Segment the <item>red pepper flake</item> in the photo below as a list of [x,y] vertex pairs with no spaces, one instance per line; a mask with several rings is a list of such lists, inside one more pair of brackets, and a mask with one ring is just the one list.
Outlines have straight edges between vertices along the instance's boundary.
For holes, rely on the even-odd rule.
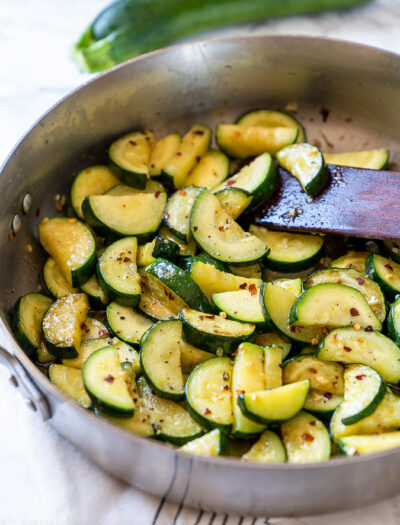
[[204,410],[203,408],[202,414],[205,415],[211,414],[211,410],[209,408],[205,408]]
[[107,330],[102,329],[102,330],[99,331],[98,334],[100,337],[107,336],[112,335],[110,334],[112,333]]
[[292,325],[290,326],[290,330],[292,333],[296,332],[296,327]]
[[357,281],[359,285],[363,285],[365,284],[365,280],[359,277],[357,277],[356,280]]
[[200,130],[196,130],[192,132],[194,133],[193,134],[201,136],[204,134],[204,131]]
[[359,311],[355,308],[354,307],[350,309],[350,312],[351,316],[356,317],[354,316],[358,316],[360,315]]
[[314,437],[311,435],[307,433],[303,433],[305,434],[302,434],[301,439],[305,441],[310,442],[314,441]]
[[123,262],[129,262],[132,260],[128,257],[124,257]]
[[237,349],[230,355],[233,357],[237,355],[238,351],[238,349]]
[[311,367],[310,369],[309,367],[309,371],[312,373],[317,373],[317,370],[316,369]]
[[223,386],[223,390],[229,390],[229,386],[230,385],[226,384]]
[[172,293],[168,293],[168,297],[170,301],[174,301],[175,297]]
[[134,145],[132,146],[136,146],[137,145],[135,141],[131,140],[129,140],[129,144]]
[[249,293],[250,291],[251,296],[255,296],[257,293],[257,289],[255,285],[256,284],[250,284],[249,289]]
[[113,383],[114,379],[114,377],[110,374],[108,375],[103,379],[108,383]]
[[347,352],[351,352],[352,350],[353,349],[347,346],[344,346],[344,350]]
[[239,288],[243,290],[248,288],[246,287],[248,286],[247,283],[241,283],[243,284],[239,285]]
[[155,198],[158,198],[161,192],[160,191],[156,191],[154,194]]
[[198,226],[194,226],[193,229],[195,231],[199,230],[198,229]]
[[182,152],[179,152],[179,151],[175,153],[175,157],[176,156],[178,157],[182,155]]
[[393,267],[389,264],[387,264],[385,265],[383,266],[391,271],[393,271]]
[[182,196],[186,196],[187,194],[185,190],[179,189],[178,192],[179,195]]
[[198,163],[201,159],[201,157],[200,156],[196,156],[196,162]]
[[208,315],[204,316],[208,319],[212,319],[211,320],[215,319],[215,315]]
[[366,375],[364,374],[360,374],[362,375],[357,375],[356,378],[358,380],[362,380],[366,378]]
[[224,184],[229,187],[230,186],[232,186],[235,182],[235,180],[229,180]]
[[85,322],[82,322],[80,326],[81,329],[87,332],[89,332],[89,329]]
[[368,325],[365,329],[364,331],[367,332],[373,332],[373,327],[370,325]]
[[225,229],[225,228],[223,225],[218,227],[219,231],[223,232]]
[[333,397],[333,394],[331,392],[327,392],[323,394],[323,398],[324,397],[329,400]]
[[241,395],[245,394],[245,390],[241,390],[239,389],[237,390],[236,391],[237,395]]

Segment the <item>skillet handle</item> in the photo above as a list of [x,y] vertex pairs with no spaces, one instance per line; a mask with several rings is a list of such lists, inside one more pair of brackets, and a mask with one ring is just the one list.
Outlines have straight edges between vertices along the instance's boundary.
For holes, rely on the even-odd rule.
[[43,421],[45,421],[51,417],[49,406],[46,399],[30,378],[29,376],[17,359],[6,350],[0,346],[0,363],[4,364],[9,369],[10,375],[9,379],[12,385],[19,388],[29,407],[34,411],[39,413]]

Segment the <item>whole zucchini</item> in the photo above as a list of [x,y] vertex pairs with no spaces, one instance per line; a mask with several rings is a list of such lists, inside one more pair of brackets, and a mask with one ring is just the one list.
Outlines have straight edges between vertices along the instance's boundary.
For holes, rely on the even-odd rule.
[[249,0],[245,1],[241,0],[117,0],[102,10],[73,47],[72,57],[81,70],[91,72],[102,71],[135,56],[152,51],[191,34],[233,24],[249,22],[272,17],[316,12],[333,9],[350,8],[370,0]]

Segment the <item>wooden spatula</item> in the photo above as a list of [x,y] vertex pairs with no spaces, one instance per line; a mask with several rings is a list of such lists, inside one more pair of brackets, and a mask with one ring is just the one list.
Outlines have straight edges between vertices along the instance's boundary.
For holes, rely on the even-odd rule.
[[254,221],[257,225],[281,229],[333,233],[377,239],[400,239],[400,173],[388,171],[379,171],[328,165],[329,180],[326,186],[315,197],[309,197],[302,189],[298,180],[283,169],[279,168],[281,183],[277,191],[255,214]]

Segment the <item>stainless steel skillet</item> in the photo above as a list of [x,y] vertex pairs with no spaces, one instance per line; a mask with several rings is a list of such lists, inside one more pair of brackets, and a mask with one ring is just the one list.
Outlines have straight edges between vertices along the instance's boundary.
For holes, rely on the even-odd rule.
[[[212,125],[220,121],[231,122],[244,110],[265,106],[284,108],[289,102],[298,104],[298,117],[306,126],[310,139],[319,141],[327,152],[333,144],[338,151],[370,147],[386,147],[392,150],[394,161],[400,152],[400,56],[364,46],[317,38],[274,36],[260,36],[211,40],[172,47],[132,60],[97,78],[70,94],[43,116],[18,144],[2,168],[0,179],[0,273],[1,331],[3,347],[0,357],[10,368],[15,379],[43,419],[47,419],[67,438],[107,471],[141,489],[202,509],[253,515],[302,515],[337,511],[368,504],[398,494],[398,474],[400,467],[400,449],[370,456],[301,466],[244,464],[233,458],[210,459],[187,456],[164,444],[131,435],[74,404],[58,391],[26,356],[14,340],[9,327],[7,313],[18,297],[36,288],[38,271],[44,257],[36,240],[36,225],[41,218],[56,214],[54,195],[67,192],[73,172],[96,159],[103,144],[122,133],[134,128],[152,128],[161,134],[173,129],[184,131],[193,121],[203,121]],[[8,240],[13,222],[18,234]],[[28,253],[27,244],[33,245],[33,254]],[[28,209],[28,194],[33,197]]]

